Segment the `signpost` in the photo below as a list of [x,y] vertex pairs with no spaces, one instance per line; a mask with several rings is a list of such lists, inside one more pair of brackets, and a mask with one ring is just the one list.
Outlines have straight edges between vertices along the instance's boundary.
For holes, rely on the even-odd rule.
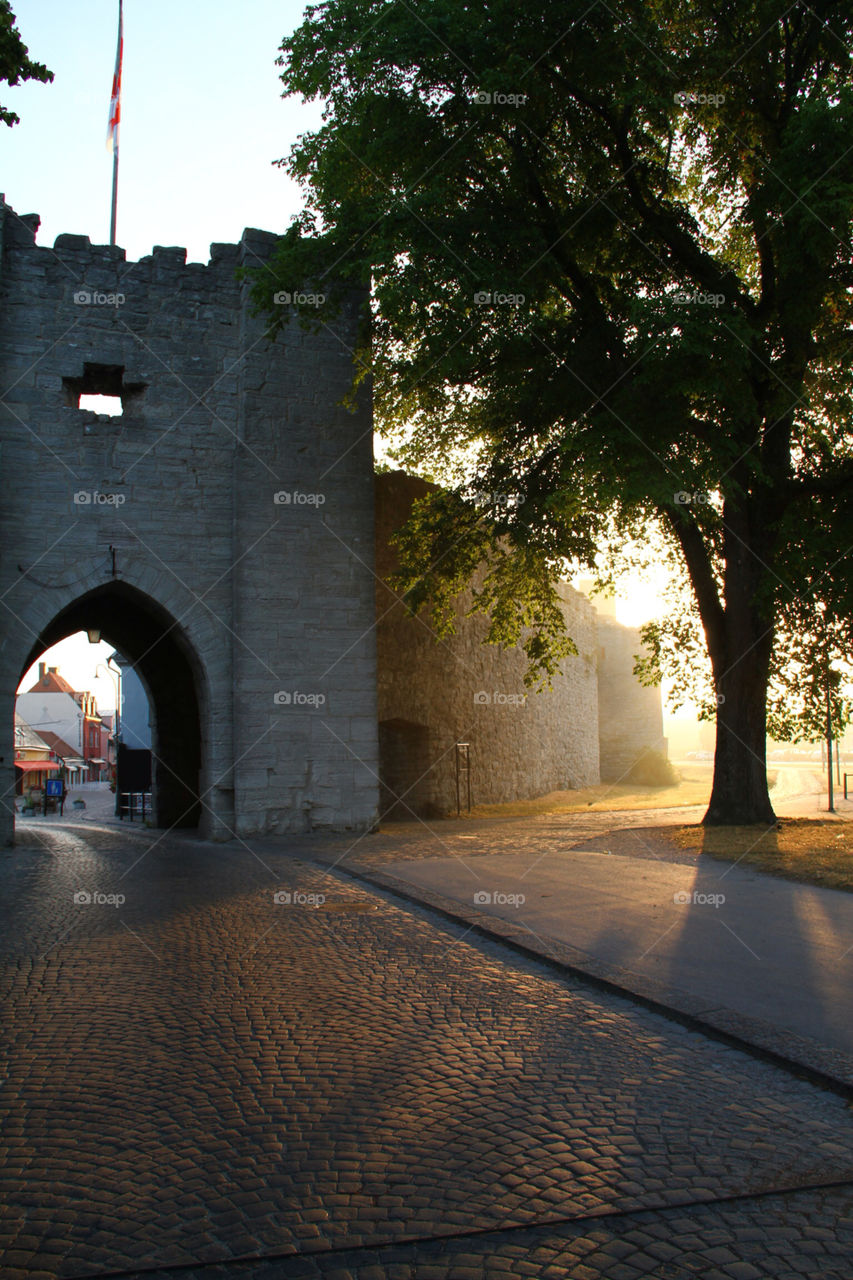
[[52,799],[58,803],[60,816],[63,816],[64,806],[66,791],[64,779],[60,778],[48,778],[46,782],[44,802],[44,812],[46,817],[47,812],[48,800]]

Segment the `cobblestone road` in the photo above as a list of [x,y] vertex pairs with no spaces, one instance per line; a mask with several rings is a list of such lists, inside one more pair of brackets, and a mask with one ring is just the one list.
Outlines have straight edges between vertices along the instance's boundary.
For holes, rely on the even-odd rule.
[[398,861],[446,856],[469,857],[496,854],[529,854],[531,862],[572,848],[609,849],[635,857],[694,864],[698,854],[681,849],[665,837],[664,827],[700,822],[707,806],[684,806],[652,810],[596,811],[490,819],[452,819],[440,821],[422,821],[383,825],[381,833],[330,842],[327,850],[314,855],[347,868],[374,870]]
[[3,1084],[0,1183],[4,1279],[150,1272],[194,1276],[320,1277],[361,1280],[513,1275],[620,1279],[704,1276],[736,1280],[853,1275],[853,1117],[844,1100],[620,999],[598,993],[306,861],[320,846],[215,848],[188,838],[53,825],[2,857]]

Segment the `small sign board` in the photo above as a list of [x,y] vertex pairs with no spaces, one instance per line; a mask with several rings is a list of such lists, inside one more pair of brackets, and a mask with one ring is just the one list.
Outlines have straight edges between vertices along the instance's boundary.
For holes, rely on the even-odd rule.
[[58,778],[48,778],[46,784],[46,795],[49,797],[61,798],[63,789],[63,781]]

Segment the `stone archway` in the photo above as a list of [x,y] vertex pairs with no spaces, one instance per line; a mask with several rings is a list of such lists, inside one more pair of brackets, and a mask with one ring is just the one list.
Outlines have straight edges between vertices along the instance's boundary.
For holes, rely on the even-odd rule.
[[168,612],[143,592],[123,582],[113,581],[89,591],[61,610],[40,635],[26,659],[21,674],[50,646],[82,629],[99,628],[101,635],[132,663],[148,694],[154,720],[152,746],[152,799],[155,825],[162,827],[197,827],[201,814],[200,776],[202,767],[201,696],[204,681],[201,667],[184,633]]

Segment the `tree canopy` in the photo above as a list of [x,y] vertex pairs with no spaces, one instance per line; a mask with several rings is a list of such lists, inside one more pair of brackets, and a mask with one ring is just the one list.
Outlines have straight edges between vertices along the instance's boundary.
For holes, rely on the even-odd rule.
[[[32,79],[43,82],[53,81],[54,75],[47,67],[30,59],[27,48],[24,44],[17,29],[15,15],[12,10],[10,0],[0,0],[0,80],[10,85],[17,85],[20,81]],[[11,127],[19,122],[19,116],[13,111],[0,105],[0,121]]]
[[273,272],[259,275],[255,295],[279,325],[288,314],[272,302],[275,291],[321,280],[331,309],[345,288],[371,281],[371,316],[357,360],[360,376],[372,374],[379,427],[401,439],[400,458],[454,484],[419,510],[403,544],[403,570],[414,606],[448,600],[477,556],[491,555],[495,570],[486,598],[500,640],[526,634],[531,658],[547,672],[560,635],[547,572],[564,563],[596,564],[602,547],[642,540],[657,527],[686,568],[711,665],[718,707],[714,787],[706,822],[773,821],[765,770],[766,688],[808,613],[817,631],[831,624],[849,653],[851,608],[853,279],[853,87],[851,81],[852,10],[844,3],[771,0],[628,0],[468,4],[463,0],[327,0],[281,45],[284,91],[327,103],[323,126],[299,140],[285,165],[306,187],[306,207],[280,242]]

